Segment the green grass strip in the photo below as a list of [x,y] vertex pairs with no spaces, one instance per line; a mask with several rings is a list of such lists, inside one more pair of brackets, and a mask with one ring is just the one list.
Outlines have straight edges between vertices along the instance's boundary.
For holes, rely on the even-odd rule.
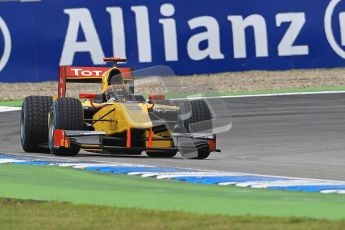
[[0,106],[4,106],[15,107],[20,107],[22,106],[22,102],[24,101],[21,100],[18,100],[14,101],[0,101]]
[[271,217],[237,216],[210,215],[180,212],[148,210],[131,208],[122,208],[87,205],[77,205],[69,203],[53,202],[40,202],[29,200],[0,199],[0,223],[1,229],[24,229],[28,230],[45,229],[124,229],[148,229],[152,230],[165,229],[207,230],[224,229],[244,229],[248,230],[269,229],[344,229],[345,221],[335,221],[300,218],[275,218]]
[[215,185],[210,186],[170,181],[160,181],[155,179],[147,178],[92,173],[76,169],[47,166],[7,165],[0,165],[0,197],[24,199],[65,201],[77,204],[85,204],[140,208],[171,211],[182,211],[207,214],[242,215],[255,215],[289,217],[289,216],[334,219],[345,219],[345,195],[311,193],[275,191],[260,189],[239,188],[231,186],[223,187]]

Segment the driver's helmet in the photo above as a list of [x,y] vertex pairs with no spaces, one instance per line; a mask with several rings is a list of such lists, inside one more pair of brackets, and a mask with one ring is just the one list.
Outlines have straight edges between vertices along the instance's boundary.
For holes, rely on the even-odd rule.
[[129,97],[129,95],[128,86],[124,84],[124,80],[120,71],[116,69],[115,69],[111,71],[108,78],[108,85],[109,85],[106,91],[105,90],[105,95],[107,100],[122,101],[126,101]]
[[113,85],[109,85],[105,93],[106,98],[108,101],[111,100],[115,101],[124,102],[128,100],[129,98],[129,93],[128,86],[124,84],[111,84]]
[[109,74],[108,81],[108,85],[119,84],[123,84],[124,82],[124,80],[120,71],[117,71],[115,70]]

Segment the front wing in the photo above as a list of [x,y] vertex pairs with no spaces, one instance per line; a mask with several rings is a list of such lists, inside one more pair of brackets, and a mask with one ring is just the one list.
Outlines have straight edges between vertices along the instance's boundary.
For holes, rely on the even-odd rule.
[[107,136],[105,132],[95,131],[77,131],[56,129],[54,132],[54,143],[53,148],[67,148],[71,146],[71,144],[75,144],[79,145],[81,149],[88,150],[100,150],[139,151],[180,151],[183,156],[185,152],[186,153],[194,150],[198,150],[207,147],[209,148],[210,152],[220,152],[220,150],[216,148],[216,135],[197,135],[189,133],[173,133],[171,138],[168,139],[174,141],[174,148],[159,148],[151,147],[150,144],[155,141],[169,140],[166,138],[153,138],[149,136],[148,138],[144,138],[145,142],[150,143],[143,147],[136,147],[131,145],[130,136],[130,132],[128,136],[127,134],[126,146],[111,146],[103,145],[103,140],[106,139],[116,139],[120,139],[116,137],[111,137]]

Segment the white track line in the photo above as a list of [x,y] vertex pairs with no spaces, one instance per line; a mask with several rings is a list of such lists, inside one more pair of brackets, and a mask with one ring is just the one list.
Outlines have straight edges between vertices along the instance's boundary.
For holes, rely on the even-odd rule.
[[291,96],[306,95],[331,94],[345,94],[345,91],[320,91],[318,92],[304,92],[286,93],[261,94],[254,95],[256,94],[250,95],[243,95],[225,96],[219,96],[222,98],[230,98],[235,97],[233,98],[250,97],[264,97],[281,96]]
[[[280,187],[299,186],[303,186],[322,185],[342,185],[344,184],[325,181],[319,180],[321,181],[301,180],[283,180],[281,181],[267,181],[257,182],[253,181],[249,182],[245,182],[237,183],[236,186],[241,187],[261,188],[265,188],[274,186],[275,187]],[[226,182],[222,184],[222,185],[226,185]]]
[[334,193],[341,194],[345,194],[345,190],[323,190],[319,192],[322,193],[327,194]]
[[206,171],[202,171],[200,172],[188,172],[176,173],[172,173],[165,175],[159,175],[155,177],[158,179],[170,179],[178,177],[223,177],[227,176],[231,177],[242,176],[242,174],[235,173],[229,172],[214,172]]
[[0,159],[0,164],[15,163],[20,162],[24,162],[27,160],[23,160],[9,159]]
[[232,173],[224,173],[214,172],[196,171],[183,171],[179,172],[169,172],[163,173],[137,172],[130,173],[127,175],[140,175],[143,177],[154,177],[158,179],[166,179],[178,177],[206,177],[204,176],[210,177],[229,176],[238,176],[238,174]]
[[[194,97],[192,96],[188,98],[192,99],[208,99],[227,98],[241,98],[260,97],[265,97],[284,96],[290,96],[309,95],[316,95],[321,94],[319,95],[326,94],[345,94],[345,91],[320,91],[316,92],[298,92],[286,93],[282,93],[262,94],[258,94],[238,95],[231,95],[225,96],[227,95],[221,96],[197,96]],[[177,99],[172,99],[175,100],[181,100],[186,98],[175,98]]]
[[14,107],[0,106],[0,113],[5,112],[18,111],[22,109],[19,107]]
[[56,165],[63,167],[72,167],[78,169],[83,169],[89,167],[137,167],[137,165],[124,163],[110,163],[106,164],[92,163],[59,163]]

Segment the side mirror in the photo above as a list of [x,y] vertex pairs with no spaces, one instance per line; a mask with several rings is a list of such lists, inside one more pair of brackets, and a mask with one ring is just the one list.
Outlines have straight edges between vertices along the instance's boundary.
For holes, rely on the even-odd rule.
[[79,94],[79,98],[82,99],[86,99],[93,100],[97,98],[97,94]]

